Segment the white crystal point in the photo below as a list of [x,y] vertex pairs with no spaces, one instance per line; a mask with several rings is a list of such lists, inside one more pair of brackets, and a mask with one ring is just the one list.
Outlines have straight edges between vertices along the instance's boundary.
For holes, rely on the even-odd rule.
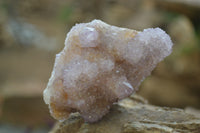
[[169,36],[162,30],[158,28],[154,28],[146,29],[141,32],[109,25],[99,20],[95,20],[89,23],[82,23],[74,26],[67,35],[64,49],[56,56],[55,63],[52,74],[46,89],[44,91],[44,97],[45,103],[49,105],[51,115],[56,119],[61,120],[67,119],[71,112],[79,112],[86,122],[94,122],[100,120],[109,110],[112,104],[117,101],[127,97],[137,90],[143,79],[148,76],[158,63],[171,53],[173,44]]
[[97,42],[98,38],[98,33],[95,28],[89,27],[85,27],[85,29],[84,27],[82,31],[81,31],[79,36],[81,47],[96,47],[98,44],[98,40]]

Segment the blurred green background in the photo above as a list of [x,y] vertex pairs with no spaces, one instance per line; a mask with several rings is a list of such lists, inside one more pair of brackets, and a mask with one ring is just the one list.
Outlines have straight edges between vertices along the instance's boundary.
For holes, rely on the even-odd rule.
[[51,129],[55,121],[51,117],[49,113],[48,108],[43,102],[42,93],[45,88],[51,73],[55,56],[64,46],[64,41],[67,33],[75,23],[88,22],[94,19],[100,19],[112,25],[120,26],[142,31],[144,28],[159,27],[166,31],[171,37],[174,44],[173,53],[157,66],[152,75],[145,80],[137,93],[147,99],[150,104],[181,108],[200,114],[200,35],[200,1],[196,0],[112,0],[88,0],[86,1],[80,0],[0,0],[0,133],[46,133]]

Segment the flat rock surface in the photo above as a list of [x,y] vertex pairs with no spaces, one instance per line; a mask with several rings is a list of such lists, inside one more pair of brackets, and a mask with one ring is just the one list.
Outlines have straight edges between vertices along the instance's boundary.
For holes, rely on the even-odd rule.
[[155,0],[155,1],[158,6],[159,7],[167,9],[173,11],[178,12],[185,15],[190,17],[191,18],[195,18],[199,16],[198,13],[199,15],[200,9],[200,1],[198,0]]
[[91,124],[85,123],[78,113],[71,114],[69,118],[65,121],[60,123],[58,122],[55,126],[50,133],[156,133],[190,133],[200,133],[200,119],[191,114],[186,113],[184,110],[175,108],[161,107],[150,105],[142,98],[136,95],[129,98],[125,99],[114,105],[112,107],[110,111],[103,119],[98,122]]

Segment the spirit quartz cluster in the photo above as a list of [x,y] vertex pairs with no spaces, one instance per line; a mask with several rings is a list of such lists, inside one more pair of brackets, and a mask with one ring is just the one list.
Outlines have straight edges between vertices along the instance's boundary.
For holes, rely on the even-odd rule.
[[60,53],[56,55],[55,63],[52,74],[46,89],[44,91],[44,97],[45,103],[49,105],[51,115],[56,119],[61,120],[67,119],[70,113],[79,112],[86,122],[95,122],[102,118],[109,110],[112,104],[117,101],[129,96],[138,89],[140,84],[151,72],[155,68],[156,64],[171,53],[172,47],[172,42],[169,36],[162,30],[158,28],[154,28],[146,29],[141,32],[109,25],[99,20],[93,20],[93,22],[77,24],[73,27],[67,35],[64,48]]

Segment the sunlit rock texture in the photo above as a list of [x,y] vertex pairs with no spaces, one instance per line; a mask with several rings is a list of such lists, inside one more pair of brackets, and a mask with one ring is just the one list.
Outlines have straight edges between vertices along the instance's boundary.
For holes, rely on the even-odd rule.
[[143,79],[148,76],[155,67],[157,63],[170,54],[172,49],[172,43],[170,37],[162,30],[158,28],[152,29],[154,28],[146,29],[141,32],[109,25],[99,20],[93,20],[93,22],[77,24],[73,27],[67,35],[64,48],[60,53],[56,55],[55,63],[52,74],[46,89],[44,91],[44,97],[45,103],[49,105],[51,115],[56,119],[61,121],[67,119],[70,113],[79,112],[86,122],[95,122],[102,118],[109,110],[112,104],[117,101],[129,96],[138,89],[139,86]]

